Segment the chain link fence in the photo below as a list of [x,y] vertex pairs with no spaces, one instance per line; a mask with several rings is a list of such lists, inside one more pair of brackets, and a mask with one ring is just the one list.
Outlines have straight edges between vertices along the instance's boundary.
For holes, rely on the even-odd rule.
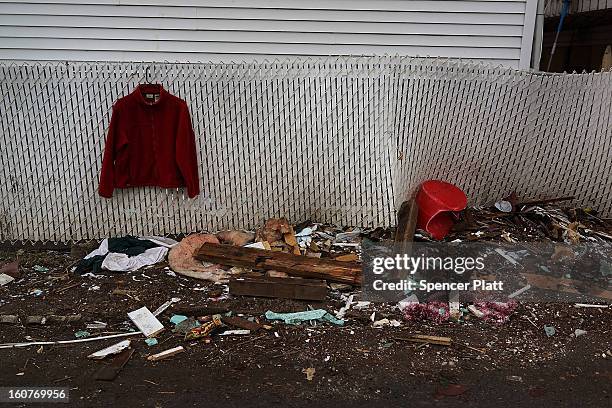
[[[69,241],[132,234],[170,234],[230,228],[255,228],[271,216],[284,216],[295,222],[307,219],[344,225],[387,226],[394,224],[395,209],[421,181],[431,178],[447,179],[466,191],[471,204],[491,203],[513,190],[525,198],[576,195],[575,205],[593,206],[609,217],[611,211],[612,73],[546,75],[448,60],[395,57],[370,57],[224,64],[202,63],[100,63],[0,64],[0,143],[0,240]],[[113,101],[131,92],[144,79],[147,68],[153,81],[162,83],[168,91],[186,100],[190,108],[198,149],[202,194],[191,201],[182,189],[140,188],[116,190],[111,200],[96,195],[105,137]]]

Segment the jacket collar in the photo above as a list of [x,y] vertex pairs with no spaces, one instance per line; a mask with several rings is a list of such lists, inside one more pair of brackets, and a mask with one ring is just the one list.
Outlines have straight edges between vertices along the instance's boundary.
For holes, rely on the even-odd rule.
[[[167,92],[161,84],[141,84],[136,87],[132,94],[139,100],[139,102],[146,106],[157,106],[161,104],[166,98]],[[159,97],[157,101],[153,102],[149,101],[145,98],[145,93],[159,93]]]

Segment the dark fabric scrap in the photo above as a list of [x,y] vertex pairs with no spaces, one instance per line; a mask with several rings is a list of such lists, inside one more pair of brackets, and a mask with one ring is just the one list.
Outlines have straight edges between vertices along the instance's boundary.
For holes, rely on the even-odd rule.
[[[108,251],[114,253],[124,253],[130,257],[139,255],[143,253],[148,249],[158,247],[160,245],[148,240],[141,239],[131,236],[124,236],[126,237],[114,238],[108,238]],[[96,274],[102,271],[102,263],[106,256],[107,255],[97,255],[90,258],[84,258],[80,260],[76,266],[75,273],[82,275],[89,272]]]

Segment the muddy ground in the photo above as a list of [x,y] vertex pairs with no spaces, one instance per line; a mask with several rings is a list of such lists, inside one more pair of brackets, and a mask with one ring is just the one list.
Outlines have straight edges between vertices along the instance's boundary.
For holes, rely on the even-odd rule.
[[[94,373],[107,362],[87,359],[86,355],[119,341],[111,340],[69,345],[0,350],[0,386],[30,386],[69,387],[71,407],[166,407],[211,406],[240,407],[265,406],[302,407],[419,406],[608,407],[612,405],[612,310],[575,308],[572,304],[521,303],[507,324],[495,324],[472,318],[462,323],[403,322],[401,327],[372,328],[368,317],[376,310],[378,318],[387,317],[401,320],[400,312],[389,305],[350,312],[345,326],[290,326],[280,323],[272,324],[273,328],[245,336],[214,336],[210,344],[199,341],[186,342],[170,330],[171,308],[159,317],[168,330],[159,336],[159,344],[152,347],[146,345],[142,336],[131,337],[135,353],[114,381],[107,382],[93,379]],[[258,318],[267,324],[262,315],[268,310],[280,312],[301,311],[311,307],[337,311],[342,304],[339,292],[331,291],[324,303],[224,296],[220,286],[172,275],[163,263],[141,271],[92,277],[75,276],[68,271],[75,260],[68,252],[54,251],[0,251],[0,265],[19,257],[23,277],[0,288],[0,315],[17,314],[24,320],[27,315],[82,315],[77,323],[48,323],[44,325],[0,324],[0,342],[74,339],[76,331],[85,330],[86,323],[100,320],[109,324],[105,330],[88,330],[93,336],[124,332],[130,329],[126,313],[144,305],[152,310],[173,297],[182,298],[177,306],[202,305],[228,308],[235,314]],[[397,339],[415,333],[452,337],[452,346],[421,345]],[[146,356],[183,344],[187,351],[168,360],[150,362]],[[556,334],[548,338],[543,329],[546,324],[556,327]],[[316,369],[310,382],[303,370]],[[587,333],[577,337],[572,335],[577,328]],[[35,264],[50,269],[37,272]]]

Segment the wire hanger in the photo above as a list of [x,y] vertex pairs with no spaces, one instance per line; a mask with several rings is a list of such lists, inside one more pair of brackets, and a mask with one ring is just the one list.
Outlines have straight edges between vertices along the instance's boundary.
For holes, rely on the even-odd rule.
[[151,84],[152,84],[149,77],[149,71],[151,67],[150,65],[146,67],[145,74],[145,83],[150,85]]

